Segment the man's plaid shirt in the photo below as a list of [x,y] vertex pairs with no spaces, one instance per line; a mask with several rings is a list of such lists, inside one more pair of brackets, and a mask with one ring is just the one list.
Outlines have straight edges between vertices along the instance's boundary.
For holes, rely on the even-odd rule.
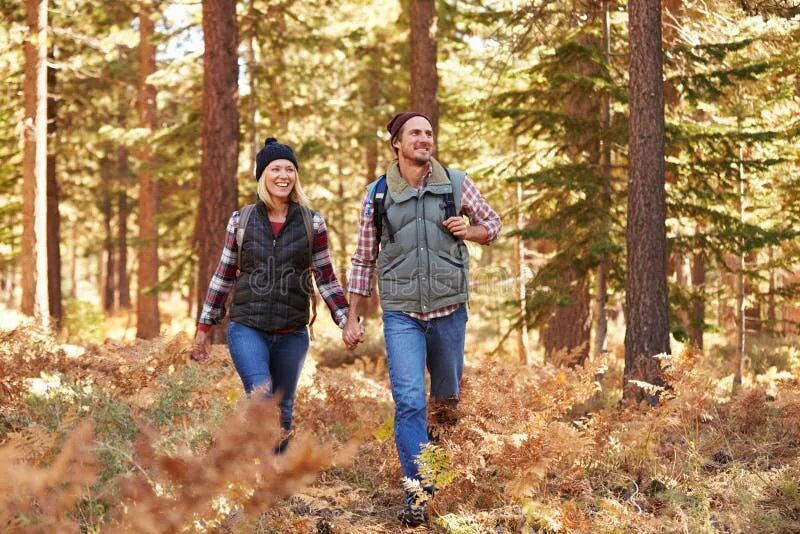
[[[379,248],[379,240],[376,236],[376,231],[373,220],[373,209],[370,194],[368,190],[362,202],[356,251],[352,257],[352,270],[348,287],[349,292],[367,296],[371,294],[370,281],[374,272]],[[467,175],[462,186],[462,214],[467,216],[471,225],[480,225],[486,228],[488,235],[487,245],[496,240],[501,229],[501,222],[499,217],[483,197],[474,182]],[[407,313],[411,317],[425,321],[448,315],[457,309],[461,304],[455,304],[425,313]],[[421,187],[424,187],[431,173],[430,169],[423,179]]]
[[[235,282],[238,268],[238,247],[236,236],[240,215],[239,211],[234,211],[227,225],[225,243],[220,261],[212,278],[198,323],[198,328],[203,331],[207,331],[221,320],[225,312],[224,305],[229,292]],[[331,261],[328,246],[328,232],[323,217],[314,211],[313,228],[312,269],[318,290],[330,310],[334,323],[342,327],[347,318],[348,306],[343,290],[335,274]]]

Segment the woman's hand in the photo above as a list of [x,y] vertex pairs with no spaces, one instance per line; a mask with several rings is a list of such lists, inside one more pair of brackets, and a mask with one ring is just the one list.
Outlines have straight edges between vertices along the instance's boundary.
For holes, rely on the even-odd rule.
[[351,316],[348,316],[348,318],[343,329],[343,335],[342,333],[343,340],[348,350],[352,350],[363,340],[364,332],[365,332],[363,327],[359,322],[355,313]]
[[192,359],[202,362],[208,359],[209,355],[207,347],[207,332],[198,329],[195,339],[194,344],[191,355]]

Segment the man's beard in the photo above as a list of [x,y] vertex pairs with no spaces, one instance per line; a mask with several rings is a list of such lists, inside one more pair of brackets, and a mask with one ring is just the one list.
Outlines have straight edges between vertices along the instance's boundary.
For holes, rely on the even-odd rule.
[[413,150],[411,156],[408,158],[416,163],[424,164],[430,162],[432,157],[432,150],[428,149],[423,157],[418,154],[417,150]]

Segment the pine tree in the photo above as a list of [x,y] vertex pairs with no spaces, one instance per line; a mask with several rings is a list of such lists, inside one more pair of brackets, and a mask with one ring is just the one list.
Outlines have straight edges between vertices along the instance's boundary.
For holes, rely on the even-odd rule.
[[412,109],[426,114],[432,122],[434,133],[438,134],[439,109],[438,102],[438,86],[437,53],[435,29],[436,9],[434,0],[411,0],[408,5],[410,30],[409,34],[411,55],[410,69],[411,73],[410,98]]
[[[219,259],[228,219],[237,206],[237,167],[239,146],[238,91],[238,59],[237,55],[238,37],[235,4],[224,0],[203,0],[204,55],[202,152],[200,194],[196,233],[198,252],[198,288],[207,288]],[[213,341],[220,342],[224,340],[224,328],[216,328],[213,332]],[[203,300],[205,293],[199,290],[198,297]]]
[[29,33],[24,46],[25,54],[25,154],[23,170],[24,182],[23,238],[22,255],[23,291],[22,312],[38,317],[43,327],[48,328],[50,319],[47,262],[47,108],[47,0],[27,0],[26,9]]
[[666,240],[666,199],[664,169],[664,115],[661,30],[661,8],[658,0],[631,0],[628,5],[630,50],[630,115],[628,171],[626,317],[625,352],[625,380],[624,395],[627,400],[657,402],[658,397],[628,381],[637,380],[660,386],[664,385],[658,360],[653,357],[670,351],[666,266],[667,247]]

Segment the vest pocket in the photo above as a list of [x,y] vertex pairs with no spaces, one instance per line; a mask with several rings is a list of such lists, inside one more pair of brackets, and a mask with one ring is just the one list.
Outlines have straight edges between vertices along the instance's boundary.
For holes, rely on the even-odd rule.
[[464,290],[465,276],[465,264],[463,260],[442,251],[435,251],[430,257],[431,261],[430,266],[431,270],[430,275],[430,287],[434,298],[439,298],[451,296],[460,293]]

